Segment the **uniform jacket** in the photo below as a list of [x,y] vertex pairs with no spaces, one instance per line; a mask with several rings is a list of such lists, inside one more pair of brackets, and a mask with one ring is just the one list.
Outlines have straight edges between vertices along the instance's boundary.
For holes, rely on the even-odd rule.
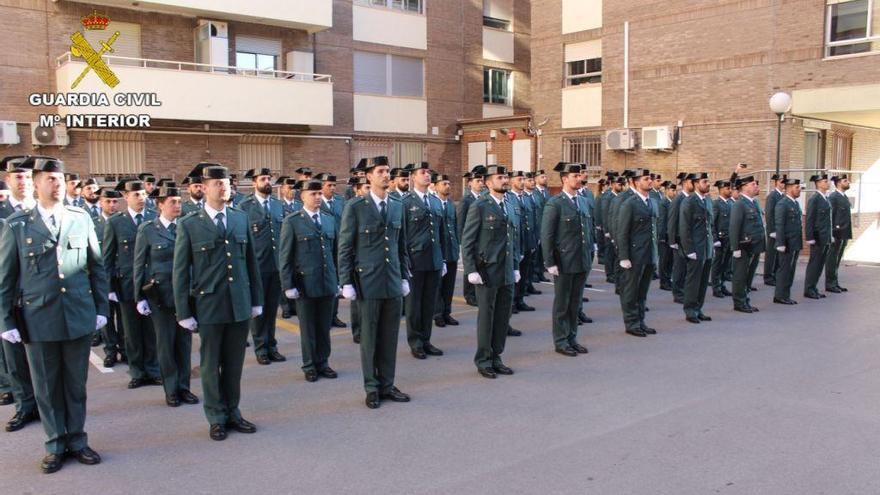
[[730,251],[740,250],[744,248],[749,249],[751,253],[762,253],[765,249],[766,232],[763,222],[762,213],[756,200],[749,199],[743,195],[734,204],[731,209],[729,237]]
[[821,246],[830,245],[832,236],[832,206],[828,199],[821,193],[817,191],[810,199],[807,205],[805,235],[808,241],[815,240],[817,245]]
[[656,251],[654,243],[653,226],[654,211],[638,194],[632,193],[620,206],[617,225],[615,229],[615,242],[620,260],[629,260],[633,266],[655,264],[654,254]]
[[733,203],[733,200],[725,200],[724,198],[718,197],[713,202],[713,237],[714,241],[720,241],[729,237],[730,219],[730,214]]
[[[116,213],[109,218],[104,228],[104,238],[102,244],[104,264],[107,271],[110,284],[110,291],[115,292],[120,302],[134,302],[134,256],[135,244],[138,227],[126,207],[124,211]],[[155,219],[155,214],[145,209],[143,213],[144,217],[142,224]]]
[[707,196],[701,199],[699,195],[694,193],[681,203],[678,228],[682,251],[685,256],[695,252],[698,260],[712,259],[714,252],[712,214],[709,205],[710,200]]
[[284,217],[283,207],[280,201],[270,196],[268,200],[269,210],[268,214],[257,198],[252,194],[243,199],[237,208],[247,214],[249,228],[253,238],[253,246],[257,257],[260,273],[268,274],[278,272],[278,259],[277,248],[280,237],[281,224]]
[[803,246],[802,236],[803,236],[802,222],[803,218],[799,204],[787,196],[785,196],[776,203],[774,219],[776,230],[776,246],[785,246],[787,251],[790,252],[801,250]]
[[421,199],[417,193],[413,192],[402,199],[404,212],[407,247],[409,253],[411,270],[420,272],[441,270],[444,259],[443,243],[446,235],[441,202],[433,194],[426,193],[426,197],[430,206],[426,206],[425,201]]
[[303,209],[301,209],[285,218],[282,226],[279,250],[281,283],[283,290],[297,289],[303,298],[314,298],[334,296],[338,293],[338,280],[334,257],[337,238],[337,221],[334,216],[323,211],[319,212],[320,229]]
[[458,228],[458,223],[456,207],[450,198],[446,203],[444,209],[442,203],[444,201],[440,200],[443,213],[443,223],[446,234],[442,236],[443,242],[443,253],[444,259],[448,262],[457,262],[460,257],[460,238]]
[[853,238],[851,219],[851,212],[852,206],[847,197],[843,194],[836,190],[828,198],[832,206],[832,219],[833,235],[836,240],[847,240]]
[[[544,208],[541,231],[542,235],[541,246],[542,246],[544,263],[545,267],[557,266],[560,273],[584,273],[590,270],[591,262],[591,252],[594,241],[590,211],[584,198],[578,194],[573,197],[574,201],[563,191],[549,200]],[[573,201],[579,202],[577,210]]]
[[776,232],[775,219],[775,206],[785,195],[774,188],[766,197],[765,202],[766,216],[765,223],[768,234]]
[[479,197],[471,206],[462,236],[462,256],[465,274],[479,273],[486,287],[495,288],[513,284],[515,271],[521,258],[514,206],[503,200],[504,211],[492,195]]
[[[142,223],[138,230],[135,244],[133,289],[135,301],[148,300],[150,304],[165,308],[174,309],[174,298],[172,282],[174,250],[176,238],[176,234],[169,231],[158,218],[149,222]],[[154,287],[149,296],[143,291],[143,286],[150,284]]]

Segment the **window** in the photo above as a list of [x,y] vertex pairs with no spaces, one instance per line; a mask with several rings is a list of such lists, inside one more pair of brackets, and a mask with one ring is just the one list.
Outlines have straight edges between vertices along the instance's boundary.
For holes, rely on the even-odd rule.
[[247,170],[255,168],[268,168],[277,173],[280,173],[282,166],[282,146],[281,137],[275,136],[243,136],[240,138],[239,151],[239,168],[242,170]]
[[807,169],[817,170],[825,168],[824,157],[824,131],[814,130],[806,130],[804,136],[804,168]]
[[826,45],[826,53],[827,57],[864,53],[880,50],[880,36],[873,27],[874,21],[880,14],[880,0],[852,0],[848,1],[832,0],[827,0]]
[[509,31],[512,30],[513,6],[512,0],[483,0],[483,25],[491,28]]
[[[114,53],[107,53],[106,56],[116,57],[141,58],[141,28],[140,24],[112,21],[106,30],[84,30],[83,34],[87,41],[94,47],[100,48],[111,34],[117,31],[121,34],[112,46]],[[139,65],[139,61],[131,60],[115,59],[111,58],[110,65]]]
[[377,7],[381,7],[408,12],[420,14],[424,13],[423,10],[423,0],[356,0],[356,3]]
[[600,175],[602,169],[601,162],[601,153],[602,145],[600,136],[585,136],[581,137],[572,137],[563,139],[563,160],[567,162],[576,163],[582,163],[587,165],[587,169],[591,177]]
[[499,69],[484,68],[484,103],[507,105],[512,105],[512,86],[511,82],[512,76],[511,72]]
[[94,176],[101,175],[106,176],[133,175],[143,172],[146,160],[144,134],[139,132],[91,131],[89,135],[88,145],[89,173]]
[[601,83],[602,59],[600,58],[589,59],[569,62],[566,63],[566,86],[573,86],[585,84]]
[[425,160],[425,147],[423,143],[398,142],[393,144],[393,152],[391,158],[392,166],[399,167],[403,167],[411,163],[420,163]]
[[834,130],[832,138],[831,168],[835,170],[851,170],[852,146],[852,133],[841,130]]
[[279,61],[281,53],[281,41],[277,40],[243,36],[239,36],[235,38],[236,58],[235,64],[240,74],[257,75],[265,75],[274,77],[274,71],[279,70]]
[[354,52],[354,93],[360,93],[407,97],[424,97],[423,60],[417,58],[367,52]]

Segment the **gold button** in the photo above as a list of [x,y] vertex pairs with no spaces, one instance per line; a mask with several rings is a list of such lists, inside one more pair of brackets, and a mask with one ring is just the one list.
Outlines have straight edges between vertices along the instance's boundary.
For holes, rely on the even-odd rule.
[[62,287],[61,290],[62,293],[66,293],[66,288]]
[[384,239],[387,241],[390,239],[386,236]]
[[206,293],[204,291],[200,291],[200,295],[204,295]]
[[207,249],[204,247],[202,247],[201,250],[204,251]]
[[386,252],[391,250],[387,247],[385,248]]

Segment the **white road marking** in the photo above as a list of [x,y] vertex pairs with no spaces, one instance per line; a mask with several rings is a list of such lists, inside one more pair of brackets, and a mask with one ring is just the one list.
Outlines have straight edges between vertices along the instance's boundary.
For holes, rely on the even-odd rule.
[[96,369],[102,373],[112,373],[115,371],[110,368],[104,367],[103,363],[103,359],[98,356],[94,351],[90,351],[89,362],[96,367]]

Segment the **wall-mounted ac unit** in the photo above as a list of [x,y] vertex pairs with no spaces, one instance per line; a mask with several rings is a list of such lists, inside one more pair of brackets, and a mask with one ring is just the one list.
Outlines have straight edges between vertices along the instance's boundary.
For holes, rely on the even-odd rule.
[[[196,63],[205,64],[213,66],[229,66],[229,54],[228,23],[201,19],[198,22],[198,26],[195,31],[195,53]],[[219,72],[227,72],[227,69],[205,67],[201,70]]]
[[636,147],[637,135],[635,131],[628,129],[614,129],[606,132],[606,150],[631,150]]
[[52,126],[40,126],[39,122],[30,123],[31,129],[31,142],[34,147],[43,146],[66,146],[70,144],[67,128],[64,124],[59,124]]
[[673,149],[673,136],[672,129],[668,126],[657,126],[655,127],[646,127],[642,128],[641,144],[641,148],[647,150],[669,150]]
[[17,131],[17,123],[14,121],[0,121],[0,144],[10,145],[20,144],[20,137]]

